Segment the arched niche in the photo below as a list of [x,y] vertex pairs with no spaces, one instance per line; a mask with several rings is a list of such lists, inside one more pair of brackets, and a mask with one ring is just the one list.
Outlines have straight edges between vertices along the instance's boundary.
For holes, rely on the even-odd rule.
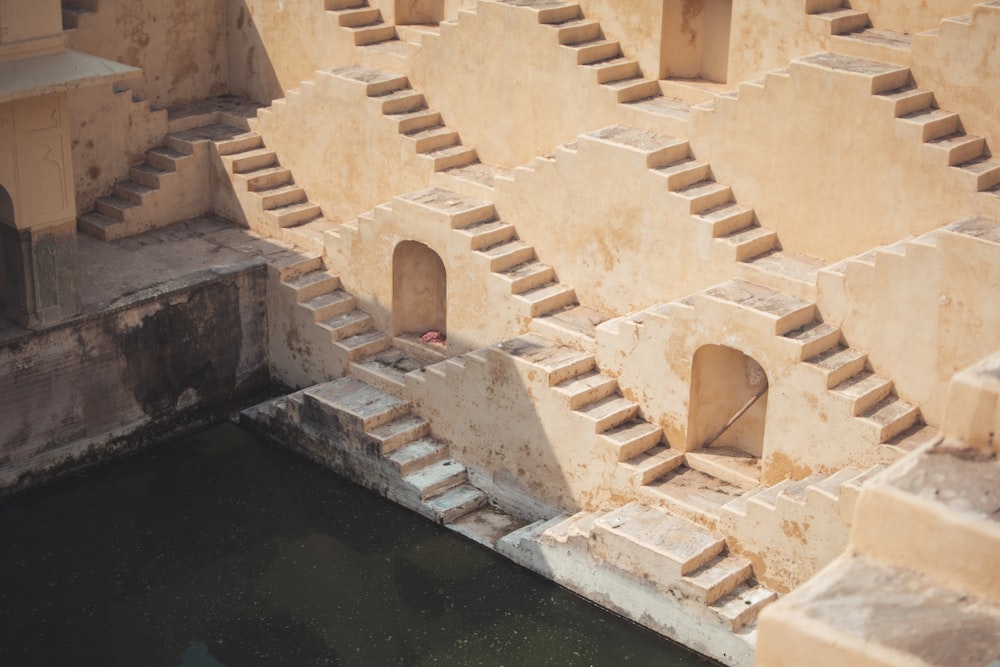
[[445,335],[447,319],[447,277],[444,263],[436,252],[424,244],[414,241],[402,241],[394,248],[392,269],[393,283],[393,299],[392,317],[394,334],[414,334],[419,336],[429,331],[438,331]]
[[709,344],[698,349],[694,355],[691,380],[687,437],[689,450],[707,447],[731,447],[758,459],[762,456],[767,402],[768,378],[762,366],[754,359],[740,350],[728,346]]
[[664,29],[661,42],[662,55],[668,77],[709,81],[719,83],[727,83],[728,73],[729,48],[732,18],[732,0],[667,0],[664,6]]

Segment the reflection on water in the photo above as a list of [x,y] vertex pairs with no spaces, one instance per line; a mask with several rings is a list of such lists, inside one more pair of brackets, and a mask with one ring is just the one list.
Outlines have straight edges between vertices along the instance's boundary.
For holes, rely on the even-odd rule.
[[658,665],[714,665],[600,609],[480,547],[283,450],[263,444],[229,423],[197,435],[1,503],[0,511],[0,665],[59,665],[229,667],[248,665]]

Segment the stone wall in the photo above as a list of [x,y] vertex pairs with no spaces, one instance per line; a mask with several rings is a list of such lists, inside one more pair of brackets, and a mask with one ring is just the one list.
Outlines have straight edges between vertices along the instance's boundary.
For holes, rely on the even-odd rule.
[[0,421],[0,493],[16,491],[76,468],[167,437],[186,428],[218,418],[225,406],[262,390],[268,379],[265,316],[266,271],[260,262],[223,272],[209,270],[134,296],[129,302],[101,315],[77,319],[39,333],[11,341],[0,348],[0,401],[8,418]]

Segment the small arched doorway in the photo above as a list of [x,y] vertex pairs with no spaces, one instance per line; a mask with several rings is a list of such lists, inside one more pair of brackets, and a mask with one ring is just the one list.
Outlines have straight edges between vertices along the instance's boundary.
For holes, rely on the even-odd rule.
[[9,305],[8,281],[8,271],[13,268],[9,257],[12,252],[16,252],[17,248],[11,248],[10,236],[17,237],[13,201],[6,189],[0,184],[0,317],[6,317]]
[[403,241],[396,246],[393,255],[393,335],[412,334],[419,336],[434,330],[446,336],[447,310],[447,277],[444,263],[436,252],[424,244],[414,241]]
[[768,378],[763,368],[755,359],[732,347],[711,344],[700,347],[694,355],[690,393],[687,449],[721,448],[759,460],[763,455],[764,433],[767,406]]

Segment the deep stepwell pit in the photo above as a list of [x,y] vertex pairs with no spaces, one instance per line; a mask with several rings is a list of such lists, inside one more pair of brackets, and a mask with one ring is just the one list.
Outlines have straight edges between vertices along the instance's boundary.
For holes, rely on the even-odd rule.
[[0,504],[0,663],[10,665],[179,665],[183,666],[292,665],[708,665],[715,664],[603,610],[469,541],[284,450],[266,445],[230,423],[1,501]]

